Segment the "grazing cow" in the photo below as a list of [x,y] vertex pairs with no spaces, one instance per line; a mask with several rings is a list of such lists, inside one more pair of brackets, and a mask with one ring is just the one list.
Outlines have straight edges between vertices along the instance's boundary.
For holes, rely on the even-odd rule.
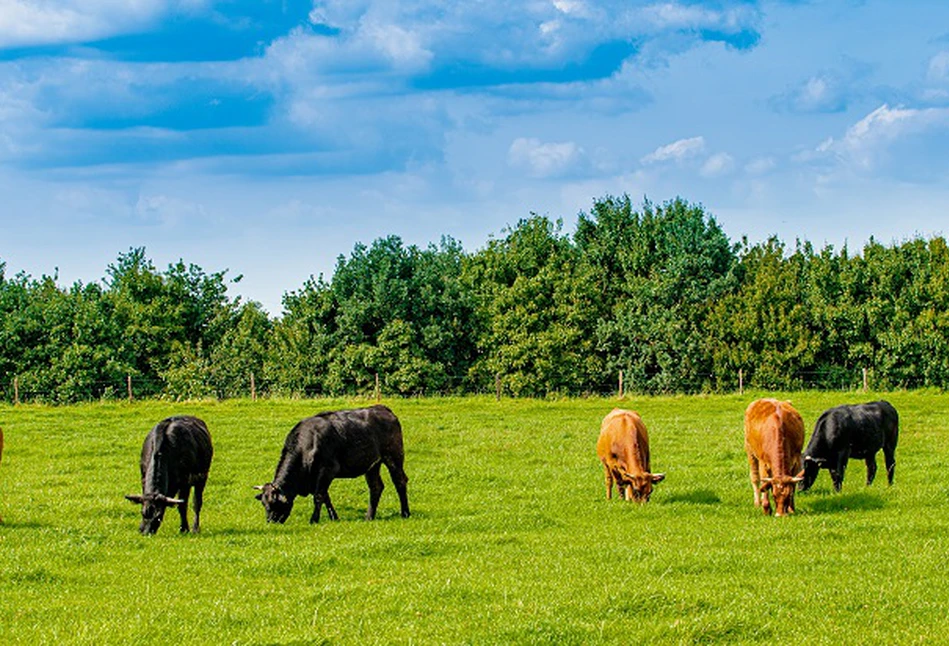
[[167,507],[177,506],[181,519],[180,532],[189,532],[187,508],[190,491],[194,486],[194,527],[190,530],[196,533],[200,531],[200,513],[203,502],[203,493],[207,480],[213,452],[210,435],[206,425],[202,420],[191,416],[175,416],[162,420],[147,435],[143,444],[140,463],[143,494],[124,496],[131,502],[142,505],[142,520],[139,531],[143,534],[154,534],[160,527]]
[[769,492],[774,495],[774,512],[777,517],[794,512],[794,491],[797,483],[803,479],[797,475],[801,467],[801,453],[804,435],[802,416],[789,403],[771,399],[761,399],[753,402],[746,409],[744,422],[745,432],[745,447],[749,465],[755,505],[760,506],[765,514],[772,514]]
[[638,413],[629,410],[613,409],[603,420],[597,444],[597,454],[604,467],[607,499],[611,499],[614,480],[623,499],[646,503],[651,495],[654,484],[665,479],[665,474],[654,474],[650,472],[650,456],[647,431]]
[[403,440],[400,422],[390,409],[380,404],[367,408],[326,412],[301,420],[288,434],[272,482],[254,488],[261,491],[255,496],[264,506],[268,522],[284,523],[290,515],[295,497],[313,495],[315,507],[309,522],[317,523],[324,503],[331,520],[339,518],[331,502],[328,490],[334,478],[353,478],[365,475],[370,493],[366,519],[373,520],[384,485],[379,471],[384,463],[399,495],[402,517],[410,516],[406,486],[408,479],[403,469],[404,457]]
[[821,468],[829,469],[835,491],[841,490],[848,459],[865,459],[867,470],[866,484],[871,485],[877,472],[876,455],[879,450],[883,450],[889,485],[893,483],[895,464],[895,451],[898,439],[899,416],[894,407],[886,401],[877,401],[864,404],[838,406],[825,411],[819,418],[803,456],[803,480],[799,487],[803,492],[812,486]]

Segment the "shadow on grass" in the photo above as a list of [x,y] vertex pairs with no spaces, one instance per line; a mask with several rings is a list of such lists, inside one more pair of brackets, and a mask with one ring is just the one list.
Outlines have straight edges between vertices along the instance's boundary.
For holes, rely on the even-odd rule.
[[684,503],[700,505],[713,505],[721,503],[721,499],[713,490],[707,489],[698,489],[690,491],[675,493],[668,497],[662,499],[662,504]]
[[0,531],[8,531],[46,529],[53,527],[52,524],[36,522],[37,521],[21,522],[17,521],[8,517],[0,524]]
[[818,514],[827,513],[838,513],[859,510],[868,511],[882,509],[884,505],[884,501],[879,495],[868,492],[860,492],[839,495],[835,494],[829,494],[814,498],[797,495],[796,500],[810,513]]

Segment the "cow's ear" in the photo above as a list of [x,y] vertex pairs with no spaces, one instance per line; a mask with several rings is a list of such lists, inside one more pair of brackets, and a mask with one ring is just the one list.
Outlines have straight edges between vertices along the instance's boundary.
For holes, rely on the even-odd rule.
[[138,494],[125,495],[125,498],[131,502],[135,504],[143,504],[144,500],[143,496]]
[[262,500],[263,496],[263,494],[261,493],[259,493],[255,495],[255,499],[259,501]]
[[661,473],[657,474],[652,474],[652,481],[653,483],[657,483],[663,481],[666,477],[664,473]]

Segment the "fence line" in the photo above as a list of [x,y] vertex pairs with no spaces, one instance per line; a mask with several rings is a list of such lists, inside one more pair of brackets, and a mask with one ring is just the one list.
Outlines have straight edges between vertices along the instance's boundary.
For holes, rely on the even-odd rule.
[[[552,388],[545,391],[514,386],[509,375],[501,374],[480,378],[472,375],[448,375],[440,388],[418,390],[407,392],[391,384],[385,374],[373,373],[363,378],[364,390],[354,383],[338,392],[309,389],[285,389],[266,381],[261,384],[253,372],[249,373],[243,394],[235,389],[223,391],[208,384],[198,384],[197,397],[206,396],[227,399],[248,396],[255,402],[260,396],[281,395],[310,397],[320,395],[364,395],[378,401],[384,396],[406,396],[480,394],[492,393],[499,402],[504,394],[516,397],[540,397],[553,395],[617,397],[621,399],[634,395],[653,394],[745,392],[748,387],[760,390],[788,390],[799,389],[869,391],[872,387],[893,388],[911,388],[934,385],[925,378],[882,379],[879,384],[872,384],[873,371],[865,366],[859,369],[830,368],[814,371],[801,371],[776,380],[765,375],[756,377],[755,371],[739,368],[735,374],[695,373],[687,380],[678,375],[659,372],[634,373],[625,369],[617,371],[611,386],[607,381],[581,388],[563,389]],[[189,393],[172,390],[166,380],[138,377],[128,374],[122,383],[109,380],[91,382],[80,385],[46,385],[41,388],[16,374],[6,386],[0,385],[0,401],[11,401],[15,406],[25,402],[54,402],[108,400],[121,399],[123,389],[127,402],[150,397],[173,397],[190,398]],[[661,384],[664,374],[678,387],[666,388]]]

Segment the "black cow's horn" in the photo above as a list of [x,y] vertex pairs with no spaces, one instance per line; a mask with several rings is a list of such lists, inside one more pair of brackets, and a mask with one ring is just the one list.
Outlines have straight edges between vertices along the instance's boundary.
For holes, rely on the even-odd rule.
[[260,491],[264,490],[265,486],[263,485],[254,485],[252,488],[256,490],[260,490]]
[[136,504],[142,504],[144,500],[142,495],[136,494],[125,495],[126,499]]

